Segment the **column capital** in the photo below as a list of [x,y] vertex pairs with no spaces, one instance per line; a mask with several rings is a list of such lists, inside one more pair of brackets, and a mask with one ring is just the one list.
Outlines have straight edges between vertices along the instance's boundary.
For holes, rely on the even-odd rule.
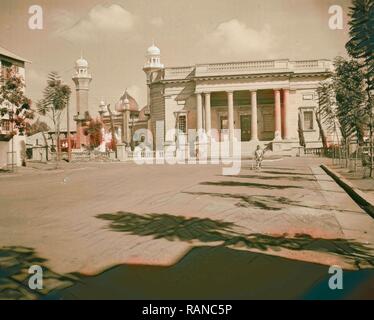
[[229,94],[233,94],[234,92],[234,90],[226,90],[226,93]]
[[249,90],[251,93],[255,93],[259,90],[257,89],[250,89]]
[[206,96],[210,96],[211,94],[211,92],[204,92],[202,93]]
[[279,92],[283,89],[279,88],[274,88],[273,91],[275,92]]

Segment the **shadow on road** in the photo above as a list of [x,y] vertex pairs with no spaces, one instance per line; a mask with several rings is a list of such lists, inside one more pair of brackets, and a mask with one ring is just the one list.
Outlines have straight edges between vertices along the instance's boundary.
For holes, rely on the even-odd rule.
[[268,170],[264,169],[266,170],[261,170],[262,173],[264,173],[278,175],[291,175],[308,176],[314,176],[314,174],[312,173],[303,173],[295,172],[279,171],[272,171]]
[[242,182],[232,181],[220,181],[218,182],[201,182],[200,185],[215,186],[228,186],[233,187],[237,186],[242,187],[249,187],[273,190],[280,189],[278,190],[291,189],[302,189],[304,188],[300,186],[284,185],[274,185],[257,183],[245,182],[247,183]]
[[[22,299],[33,300],[42,298],[52,290],[61,289],[70,286],[74,283],[74,277],[66,277],[53,272],[43,265],[46,261],[46,260],[37,256],[32,248],[21,247],[5,247],[0,249],[0,300],[10,299],[14,300]],[[38,265],[42,267],[43,273],[43,290],[30,290],[28,283],[31,274],[28,273],[29,268],[34,265]]]
[[251,179],[270,180],[281,180],[300,181],[316,181],[316,178],[311,178],[294,175],[286,177],[282,176],[274,176],[256,175],[238,175],[234,176],[223,176],[225,177],[238,178]]
[[227,248],[220,246],[216,247],[201,247],[193,249],[181,260],[171,267],[123,265],[111,269],[95,277],[80,277],[81,282],[74,286],[58,292],[52,297],[58,299],[173,299],[211,299],[215,300],[220,299],[338,299],[351,298],[352,293],[358,292],[354,298],[373,298],[373,292],[362,292],[365,284],[374,279],[374,270],[369,270],[344,273],[344,290],[330,290],[327,284],[329,280],[328,267],[310,263]]
[[286,249],[295,250],[307,250],[337,254],[348,259],[354,264],[359,267],[362,263],[374,266],[374,256],[370,254],[370,248],[360,243],[344,239],[331,239],[313,238],[309,235],[301,234],[294,237],[263,235],[265,234],[246,234],[236,231],[239,227],[233,223],[213,220],[206,218],[202,219],[198,218],[188,218],[166,214],[152,214],[140,215],[128,212],[118,212],[98,215],[97,218],[103,219],[111,222],[109,228],[114,231],[123,232],[134,235],[143,236],[152,236],[156,239],[166,239],[172,241],[191,241],[196,240],[204,243],[220,241],[225,246],[244,247],[250,249],[258,249],[262,251]]
[[229,199],[236,199],[241,200],[235,204],[238,207],[251,208],[255,208],[272,211],[279,211],[283,209],[287,208],[287,206],[293,206],[317,210],[326,210],[342,212],[360,212],[358,211],[346,210],[336,207],[329,206],[325,205],[307,205],[305,202],[292,200],[289,198],[281,196],[261,195],[254,195],[238,194],[224,193],[202,192],[184,192],[182,193],[198,196],[208,196],[224,198]]

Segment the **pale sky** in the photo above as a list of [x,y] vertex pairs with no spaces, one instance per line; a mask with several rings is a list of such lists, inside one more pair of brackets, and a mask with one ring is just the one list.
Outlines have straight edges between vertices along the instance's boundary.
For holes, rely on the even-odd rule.
[[[26,70],[27,95],[35,101],[40,98],[46,83],[47,74],[51,71],[58,71],[66,82],[74,89],[74,84],[71,79],[75,62],[80,57],[81,51],[89,63],[93,79],[90,92],[90,110],[94,115],[102,98],[113,105],[127,88],[143,107],[146,101],[145,75],[142,70],[146,50],[154,41],[161,50],[161,59],[165,66],[181,66],[199,63],[240,61],[275,58],[304,59],[333,58],[338,55],[346,55],[344,46],[348,38],[347,14],[350,1],[346,0],[169,0],[117,0],[109,1],[87,0],[0,0],[0,45],[32,62]],[[30,30],[28,26],[29,15],[28,10],[31,5],[39,5],[43,8],[44,24],[43,30]],[[344,30],[330,30],[328,23],[330,17],[328,10],[331,5],[340,5],[344,11]]]

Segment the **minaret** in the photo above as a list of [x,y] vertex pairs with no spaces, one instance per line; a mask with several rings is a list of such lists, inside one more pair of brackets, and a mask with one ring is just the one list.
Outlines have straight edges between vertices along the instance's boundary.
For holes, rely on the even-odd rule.
[[76,86],[76,114],[74,119],[77,123],[77,135],[76,148],[80,149],[84,135],[83,134],[83,124],[87,119],[88,114],[89,110],[88,96],[89,90],[89,86],[92,79],[88,69],[88,62],[82,57],[76,61],[75,69],[75,73],[72,79]]
[[152,82],[154,79],[154,74],[159,71],[165,68],[163,64],[161,64],[161,53],[159,48],[153,43],[152,46],[147,49],[146,58],[147,59],[145,64],[143,68],[143,70],[146,74],[147,80],[147,106],[150,111],[151,104],[150,93],[150,86]]

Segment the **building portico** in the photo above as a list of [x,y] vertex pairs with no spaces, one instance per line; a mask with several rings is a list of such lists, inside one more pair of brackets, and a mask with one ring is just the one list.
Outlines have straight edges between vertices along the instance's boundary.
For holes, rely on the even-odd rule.
[[229,130],[231,138],[234,134],[233,129],[241,129],[241,142],[278,141],[289,140],[288,129],[288,118],[289,88],[285,89],[277,89],[257,90],[253,89],[237,91],[227,91],[196,93],[197,108],[196,109],[196,129],[203,129],[209,137],[212,128],[219,130]]

